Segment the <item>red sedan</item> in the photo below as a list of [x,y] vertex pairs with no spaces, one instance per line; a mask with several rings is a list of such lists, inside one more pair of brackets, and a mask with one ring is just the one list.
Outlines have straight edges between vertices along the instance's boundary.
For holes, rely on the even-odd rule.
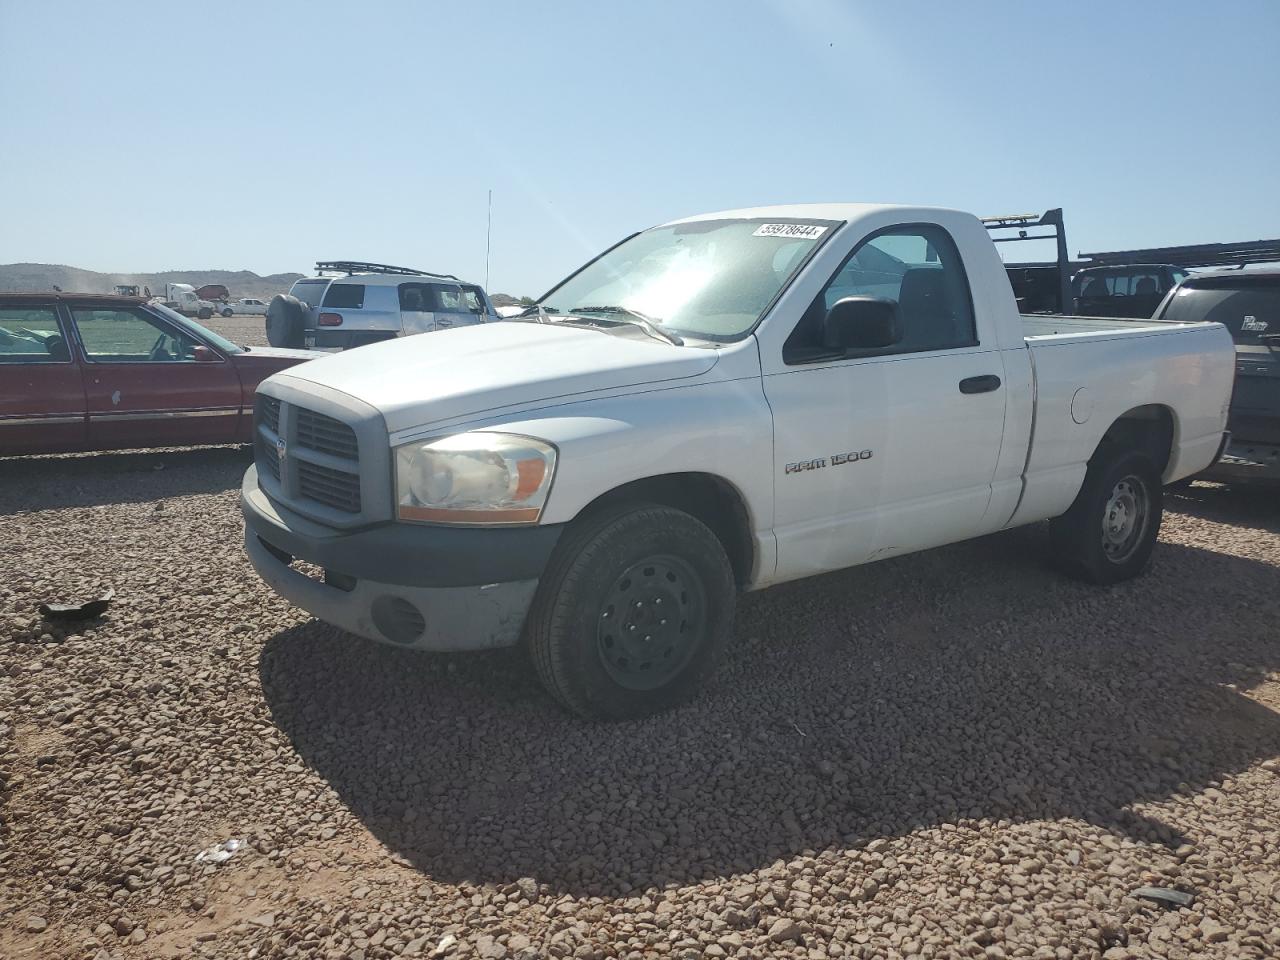
[[136,297],[55,293],[47,294],[0,294],[0,455],[118,449],[177,445],[252,442],[253,395],[259,382],[274,372],[319,356],[307,351],[238,346],[167,308]]

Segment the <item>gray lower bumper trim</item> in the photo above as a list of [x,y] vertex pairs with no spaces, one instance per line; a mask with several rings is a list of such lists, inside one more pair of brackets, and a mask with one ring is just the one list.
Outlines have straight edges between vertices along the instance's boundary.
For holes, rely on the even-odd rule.
[[320,619],[358,635],[394,645],[432,651],[458,651],[510,646],[518,642],[538,581],[530,580],[469,587],[413,587],[358,580],[350,591],[316,581],[288,566],[264,546],[252,528],[246,528],[245,549],[256,571],[278,594]]

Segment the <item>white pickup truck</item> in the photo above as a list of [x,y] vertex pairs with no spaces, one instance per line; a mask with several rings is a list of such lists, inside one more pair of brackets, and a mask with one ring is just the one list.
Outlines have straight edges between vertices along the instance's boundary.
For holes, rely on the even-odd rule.
[[1222,447],[1234,368],[1233,341],[1221,324],[1020,315],[996,249],[976,217],[949,210],[880,205],[818,204],[735,210],[676,221],[627,237],[551,290],[520,321],[481,325],[374,346],[289,368],[263,382],[257,395],[257,453],[242,488],[247,553],[275,591],[326,621],[377,641],[436,651],[525,644],[544,686],[567,708],[585,716],[616,718],[651,713],[687,696],[708,673],[731,631],[736,593],[1049,519],[1053,556],[1066,572],[1101,585],[1133,577],[1147,564],[1162,520],[1162,486],[1207,468]]

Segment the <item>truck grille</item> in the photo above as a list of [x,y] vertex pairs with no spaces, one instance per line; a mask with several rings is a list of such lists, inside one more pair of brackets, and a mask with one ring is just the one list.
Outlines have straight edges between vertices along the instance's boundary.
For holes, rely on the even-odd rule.
[[255,459],[260,472],[265,472],[279,482],[281,476],[278,455],[273,445],[259,433],[256,443]]
[[272,432],[279,433],[279,424],[280,402],[277,398],[260,395],[257,398],[257,412],[261,423],[267,426]]
[[261,477],[271,478],[278,489],[271,494],[307,514],[308,503],[346,514],[359,514],[362,507],[359,450],[356,434],[350,425],[315,411],[260,394],[255,401],[255,460]]
[[299,460],[296,464],[299,493],[304,497],[350,513],[358,513],[360,509],[360,485],[358,475]]
[[297,408],[296,441],[301,447],[353,460],[358,458],[356,436],[351,427],[337,420],[310,410]]

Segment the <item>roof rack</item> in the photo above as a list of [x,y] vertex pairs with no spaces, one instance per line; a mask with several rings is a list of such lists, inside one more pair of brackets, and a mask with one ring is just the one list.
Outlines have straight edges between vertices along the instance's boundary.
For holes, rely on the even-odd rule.
[[1280,261],[1280,239],[1273,239],[1236,243],[1215,243],[1090,253],[1079,253],[1080,257],[1088,260],[1087,266],[1166,264],[1187,268],[1222,267],[1243,267],[1250,264]]
[[409,268],[375,263],[356,261],[339,260],[335,261],[317,261],[316,266],[317,273],[336,272],[344,273],[349,276],[358,273],[393,274],[433,277],[452,280],[460,282],[456,276],[450,274],[436,273]]

